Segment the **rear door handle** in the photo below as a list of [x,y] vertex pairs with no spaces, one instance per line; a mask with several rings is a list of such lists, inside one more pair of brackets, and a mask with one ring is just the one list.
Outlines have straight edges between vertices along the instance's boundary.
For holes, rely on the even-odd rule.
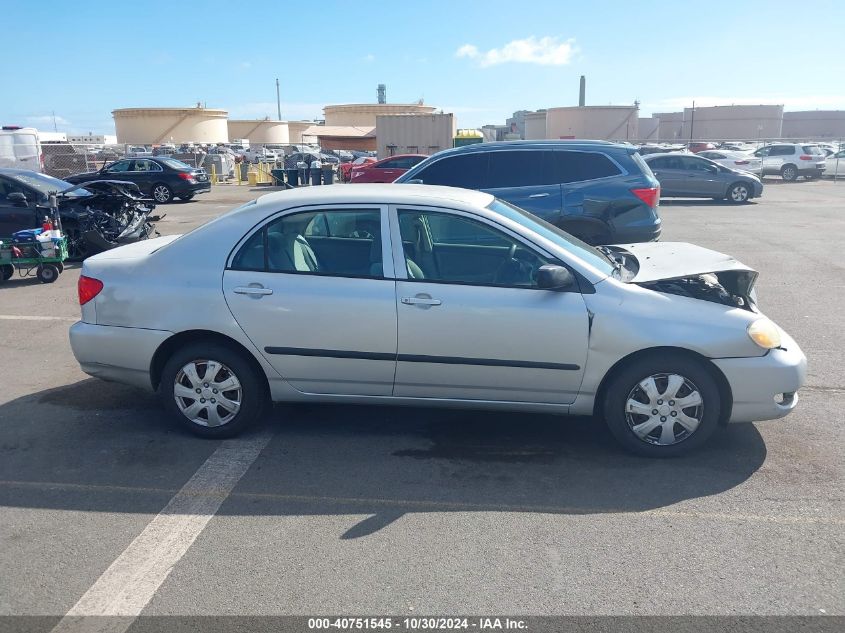
[[547,193],[536,193],[538,194],[533,194],[529,195],[529,198],[542,198],[547,197],[551,194]]
[[421,297],[401,297],[401,303],[408,305],[415,305],[438,306],[442,304],[441,300],[437,299]]
[[274,290],[267,288],[259,286],[248,286],[246,287],[235,287],[233,290],[234,293],[247,295],[258,296],[272,295]]

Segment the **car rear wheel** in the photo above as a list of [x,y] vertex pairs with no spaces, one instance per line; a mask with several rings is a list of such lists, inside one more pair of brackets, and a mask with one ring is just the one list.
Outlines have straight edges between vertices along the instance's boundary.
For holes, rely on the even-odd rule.
[[0,280],[5,281],[10,280],[14,273],[14,268],[11,264],[8,264],[0,266]]
[[256,369],[238,352],[224,345],[212,342],[196,342],[183,347],[169,358],[162,372],[160,392],[166,408],[186,427],[195,434],[203,437],[218,438],[234,436],[257,420],[263,410],[266,398],[263,382]]
[[740,182],[734,184],[729,188],[727,197],[730,202],[737,204],[746,203],[750,197],[750,188],[746,183]]
[[798,176],[797,168],[793,165],[785,165],[781,170],[781,177],[786,181],[791,182],[796,180]]
[[163,183],[158,183],[153,186],[152,194],[157,203],[167,203],[172,201],[173,197],[172,189],[167,185]]
[[614,377],[607,390],[603,405],[605,419],[612,434],[630,452],[649,457],[671,457],[689,453],[704,444],[717,428],[721,405],[719,390],[713,377],[701,363],[685,356],[674,354],[655,354],[638,360],[624,368]]

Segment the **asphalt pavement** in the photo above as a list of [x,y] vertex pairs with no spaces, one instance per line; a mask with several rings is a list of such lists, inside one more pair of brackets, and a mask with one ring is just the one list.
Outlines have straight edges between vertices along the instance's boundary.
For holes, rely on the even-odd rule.
[[[842,496],[845,467],[845,373],[842,316],[845,312],[845,184],[825,181],[786,183],[770,179],[762,199],[738,207],[710,201],[663,201],[664,241],[688,241],[731,254],[759,271],[758,292],[762,310],[794,336],[809,358],[809,375],[797,410],[785,420],[728,427],[696,455],[672,460],[649,460],[622,453],[604,428],[585,418],[362,406],[277,406],[262,425],[241,438],[221,442],[195,438],[172,424],[152,394],[89,378],[80,371],[70,351],[66,332],[79,313],[74,290],[80,267],[71,263],[54,285],[14,278],[0,289],[0,615],[56,615],[32,630],[51,630],[61,616],[100,613],[117,615],[452,614],[565,615],[845,615],[845,518]],[[190,202],[160,206],[162,234],[182,233],[263,192],[259,188],[220,186]],[[74,630],[66,617],[57,630]]]

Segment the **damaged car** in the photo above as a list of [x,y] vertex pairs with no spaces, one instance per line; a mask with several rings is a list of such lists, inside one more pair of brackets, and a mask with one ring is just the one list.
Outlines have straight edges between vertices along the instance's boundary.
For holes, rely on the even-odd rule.
[[427,185],[364,185],[353,187],[312,187],[265,195],[185,235],[148,240],[86,259],[79,282],[81,320],[71,327],[70,342],[82,369],[91,375],[156,391],[172,416],[201,437],[234,435],[261,416],[268,401],[328,402],[464,408],[585,415],[604,421],[624,448],[647,457],[678,456],[700,447],[726,424],[783,418],[796,407],[807,361],[794,339],[761,313],[754,288],[758,273],[729,256],[685,243],[639,243],[596,248],[517,207],[483,192]]
[[67,236],[70,259],[84,259],[86,256],[145,239],[155,234],[154,222],[159,218],[151,215],[155,207],[151,200],[144,197],[136,185],[127,182],[103,180],[77,185],[43,174],[25,170],[11,169],[0,169],[0,236],[8,236],[20,230],[40,227],[44,218],[50,215],[49,200],[50,193],[56,193],[58,210],[63,230]]

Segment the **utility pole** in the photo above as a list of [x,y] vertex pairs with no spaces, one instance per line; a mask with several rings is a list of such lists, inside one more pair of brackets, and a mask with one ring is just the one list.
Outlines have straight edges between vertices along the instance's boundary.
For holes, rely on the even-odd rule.
[[53,109],[52,114],[53,121],[54,127],[54,132],[57,132],[57,128],[55,112]]
[[695,110],[695,101],[693,101],[692,104],[691,118],[690,131],[690,135],[689,139],[691,143],[693,139],[694,126]]
[[281,116],[280,95],[279,80],[280,79],[276,78],[276,82],[277,102],[277,113],[278,117],[277,120],[281,120]]

